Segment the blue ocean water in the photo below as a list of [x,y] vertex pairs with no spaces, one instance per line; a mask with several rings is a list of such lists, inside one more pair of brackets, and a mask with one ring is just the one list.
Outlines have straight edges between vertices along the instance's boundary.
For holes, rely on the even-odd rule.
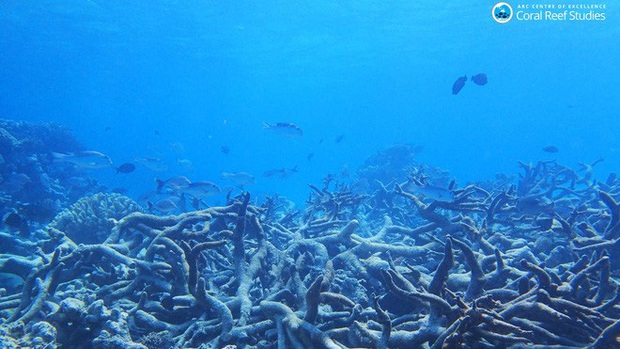
[[[319,182],[329,173],[354,177],[356,169],[373,153],[394,143],[409,143],[424,147],[417,160],[447,170],[460,184],[493,178],[496,173],[518,173],[517,161],[532,162],[553,158],[570,167],[604,158],[594,171],[602,177],[619,168],[620,140],[617,136],[620,72],[615,68],[619,58],[620,13],[614,3],[607,4],[605,21],[555,21],[495,23],[489,14],[494,2],[341,1],[290,2],[286,1],[193,1],[72,1],[3,1],[0,5],[0,117],[7,119],[56,122],[70,127],[86,148],[109,154],[115,165],[146,157],[162,159],[168,170],[152,171],[139,165],[135,172],[121,177],[108,168],[91,173],[109,187],[125,187],[134,198],[155,187],[154,179],[185,175],[192,180],[211,180],[225,187],[232,184],[220,178],[221,172],[247,171],[257,177],[256,185],[246,187],[256,196],[278,193],[302,204],[309,190],[306,184]],[[265,132],[263,122],[291,122],[303,128],[304,136],[292,139]],[[481,87],[469,82],[457,96],[450,93],[455,78],[483,72],[487,74],[489,83]],[[284,179],[262,177],[266,170],[297,167],[299,171]],[[540,150],[549,144],[558,147],[559,153],[547,153]],[[222,145],[231,149],[227,155],[221,151]],[[224,198],[211,198],[216,203]]]
[[[472,4],[460,1],[254,1],[0,0],[0,348],[341,348],[620,347],[620,139],[618,135],[620,100],[620,12],[617,3],[593,3],[580,0],[500,3],[485,0]],[[572,8],[583,16],[581,21],[564,18]],[[234,183],[229,177],[253,177],[252,183]],[[297,206],[271,198],[276,194],[288,198]]]

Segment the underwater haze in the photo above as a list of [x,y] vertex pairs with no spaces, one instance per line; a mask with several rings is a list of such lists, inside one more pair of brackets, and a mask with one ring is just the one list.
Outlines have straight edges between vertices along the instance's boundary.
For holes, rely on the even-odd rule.
[[[605,159],[597,168],[603,174],[618,168],[620,143],[615,131],[618,122],[620,73],[614,67],[620,57],[618,8],[610,4],[605,22],[494,23],[490,14],[491,1],[465,5],[454,1],[432,2],[403,1],[295,2],[273,1],[258,2],[158,1],[147,4],[137,1],[7,1],[0,4],[0,115],[7,119],[53,121],[70,127],[87,148],[108,154],[117,165],[135,158],[154,157],[170,162],[168,170],[154,175],[169,177],[183,172],[193,180],[220,181],[220,172],[248,172],[257,177],[255,191],[281,194],[303,202],[309,183],[316,183],[328,173],[340,174],[346,168],[353,174],[367,156],[393,143],[409,143],[423,147],[418,160],[448,170],[460,183],[493,178],[496,173],[517,171],[517,161],[557,160],[570,165]],[[274,136],[263,130],[263,122],[293,122],[305,131],[299,140]],[[486,73],[490,82],[482,88],[469,83],[459,95],[451,95],[451,85],[458,76]],[[136,185],[152,181],[153,173],[135,173],[141,180],[116,183],[118,177],[96,173],[108,186],[128,186],[137,194]],[[266,170],[296,167],[300,171],[282,181],[261,177]],[[192,162],[193,173],[175,165],[180,158]],[[551,144],[561,151],[551,155],[540,150]],[[220,152],[222,145],[230,149],[229,155]],[[343,134],[340,144],[333,140]],[[171,144],[183,147],[174,151]]]
[[580,0],[538,1],[356,1],[0,0],[0,348],[257,349],[294,348],[568,348],[620,348],[620,7],[617,1]]

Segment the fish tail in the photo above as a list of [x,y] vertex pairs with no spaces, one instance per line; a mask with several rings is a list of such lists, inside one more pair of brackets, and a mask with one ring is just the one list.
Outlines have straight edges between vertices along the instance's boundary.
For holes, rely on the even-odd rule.
[[64,153],[54,152],[50,152],[48,155],[48,160],[51,162],[57,162],[62,161],[68,156],[70,156],[70,154]]
[[272,128],[272,125],[266,122],[263,122],[263,127],[264,129],[268,129]]
[[165,184],[165,181],[158,179],[156,179],[157,187],[156,191],[159,193],[162,189]]

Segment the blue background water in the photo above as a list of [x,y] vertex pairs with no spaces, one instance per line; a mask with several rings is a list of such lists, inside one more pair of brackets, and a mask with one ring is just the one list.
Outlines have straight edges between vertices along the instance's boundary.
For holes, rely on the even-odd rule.
[[[128,176],[115,175],[112,169],[99,170],[92,174],[111,187],[127,187],[134,196],[154,187],[153,178],[184,174],[193,180],[210,180],[225,184],[219,177],[222,171],[248,171],[257,177],[257,185],[247,188],[258,195],[277,192],[299,201],[307,197],[307,183],[318,183],[328,172],[340,174],[345,167],[353,174],[363,160],[381,148],[399,141],[425,146],[418,160],[450,171],[460,183],[491,178],[498,172],[517,173],[517,161],[556,159],[569,166],[605,157],[595,172],[602,177],[620,168],[618,126],[620,62],[620,13],[615,3],[607,3],[605,22],[512,22],[500,26],[489,16],[494,2],[428,1],[178,1],[77,1],[1,1],[0,6],[0,117],[33,121],[53,121],[68,125],[87,148],[107,153],[117,165],[138,157],[158,157],[168,162],[169,170],[155,173],[142,167]],[[304,136],[294,140],[264,132],[262,122],[296,122],[304,131]],[[458,96],[450,93],[455,78],[485,71],[490,82],[482,88],[469,82]],[[298,166],[299,172],[285,180],[261,177],[267,169]],[[193,173],[176,163],[180,158],[192,161]],[[540,148],[552,144],[561,150],[556,154],[543,153]],[[222,145],[230,146],[230,154],[219,152]],[[341,143],[334,142],[338,135],[345,135]]]

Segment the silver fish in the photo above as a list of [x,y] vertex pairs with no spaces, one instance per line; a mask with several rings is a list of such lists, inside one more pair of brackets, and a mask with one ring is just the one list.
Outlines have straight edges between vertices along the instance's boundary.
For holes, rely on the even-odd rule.
[[252,175],[246,172],[222,172],[221,175],[221,179],[226,179],[231,181],[237,184],[242,186],[245,185],[250,185],[255,184],[255,177]]
[[167,214],[167,213],[171,213],[177,210],[178,210],[178,206],[176,202],[171,198],[165,198],[154,202],[156,203],[147,202],[149,210],[155,210],[159,212]]
[[100,152],[96,151],[81,151],[83,152],[69,153],[60,153],[52,152],[51,154],[53,162],[58,163],[69,163],[74,165],[80,168],[87,169],[97,169],[110,167],[112,164],[112,160],[106,155]]
[[196,198],[201,198],[218,194],[222,191],[216,184],[206,181],[198,181],[190,183],[187,187],[183,188],[177,192],[190,195]]
[[134,159],[135,162],[142,165],[148,169],[155,172],[164,172],[168,170],[168,168],[167,164],[162,161],[161,159],[157,158],[146,157],[144,158],[138,158]]
[[423,196],[426,199],[434,200],[439,201],[454,201],[455,197],[454,193],[450,189],[425,183],[416,183],[419,182],[415,180],[407,183],[404,187],[405,190],[417,195]]
[[189,172],[194,172],[194,166],[190,159],[177,159],[177,164],[179,165],[185,170]]
[[268,130],[279,135],[287,137],[294,138],[303,136],[303,132],[301,128],[293,123],[279,122],[275,124],[270,124],[266,122],[263,122],[263,126],[265,130]]
[[170,191],[177,192],[188,187],[192,183],[187,177],[183,176],[175,176],[177,177],[172,177],[166,180],[156,179],[157,187],[157,192],[161,192],[162,190],[167,189]]
[[263,173],[263,177],[272,177],[277,176],[277,177],[282,179],[287,178],[293,174],[299,172],[297,168],[297,166],[294,167],[289,169],[285,168],[277,169],[272,169],[268,170]]

